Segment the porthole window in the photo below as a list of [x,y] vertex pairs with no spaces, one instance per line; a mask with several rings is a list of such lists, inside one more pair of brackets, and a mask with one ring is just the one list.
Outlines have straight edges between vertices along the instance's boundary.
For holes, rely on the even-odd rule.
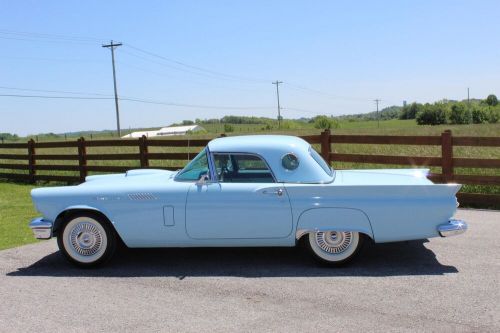
[[284,155],[282,159],[282,166],[287,170],[296,170],[299,165],[299,161],[297,157],[293,154],[291,153],[287,153],[289,154]]

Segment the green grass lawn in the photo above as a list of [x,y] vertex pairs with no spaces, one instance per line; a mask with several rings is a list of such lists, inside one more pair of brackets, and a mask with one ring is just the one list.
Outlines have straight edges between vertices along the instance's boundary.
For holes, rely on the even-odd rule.
[[0,250],[30,243],[33,243],[37,241],[33,236],[32,232],[28,226],[29,222],[32,218],[38,216],[30,199],[30,190],[35,186],[10,183],[0,183]]

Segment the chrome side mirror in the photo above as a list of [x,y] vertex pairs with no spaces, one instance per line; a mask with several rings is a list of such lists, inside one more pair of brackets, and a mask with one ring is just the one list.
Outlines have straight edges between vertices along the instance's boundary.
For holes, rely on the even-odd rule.
[[196,183],[196,185],[201,186],[206,185],[209,181],[210,180],[208,174],[203,174],[200,178]]

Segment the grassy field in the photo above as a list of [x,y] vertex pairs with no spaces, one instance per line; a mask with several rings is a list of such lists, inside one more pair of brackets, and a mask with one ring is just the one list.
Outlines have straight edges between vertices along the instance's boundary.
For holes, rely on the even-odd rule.
[[[433,126],[420,126],[416,124],[415,120],[405,120],[393,119],[391,120],[380,121],[379,126],[376,121],[342,121],[339,123],[340,127],[332,130],[333,133],[342,134],[363,134],[386,135],[438,135],[446,129],[452,130],[454,135],[463,136],[500,136],[500,123],[494,124],[443,125]],[[314,128],[313,124],[301,122],[285,120],[281,130],[277,130],[277,123],[270,129],[266,129],[266,126],[261,124],[230,124],[234,131],[225,134],[230,135],[259,134],[278,134],[299,135],[318,134],[321,130]],[[224,126],[220,124],[203,124],[202,127],[207,131],[200,134],[193,134],[186,136],[182,136],[179,138],[212,138],[224,133]],[[83,137],[88,140],[109,139],[115,139],[118,137],[113,133],[98,133],[91,135],[87,134]],[[38,141],[61,141],[65,140],[64,136],[52,137],[42,136],[38,136]],[[24,142],[28,140],[27,138],[22,138],[17,142]],[[78,137],[68,137],[67,140],[76,140]],[[128,134],[128,131],[124,131],[122,135]],[[154,130],[155,128],[144,129],[147,130]]]
[[0,250],[25,244],[37,242],[28,226],[29,222],[32,218],[38,216],[31,202],[30,191],[34,186],[20,184],[6,183],[0,183]]

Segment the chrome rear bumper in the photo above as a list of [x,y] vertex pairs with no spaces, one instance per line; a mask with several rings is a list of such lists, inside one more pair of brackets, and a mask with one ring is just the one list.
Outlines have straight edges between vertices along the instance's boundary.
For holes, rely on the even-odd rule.
[[467,230],[468,226],[466,222],[461,220],[454,219],[450,219],[448,223],[442,224],[437,227],[438,231],[441,237],[447,237],[461,234],[465,232]]
[[29,226],[32,230],[36,239],[49,239],[53,236],[52,235],[53,222],[43,219],[43,217],[39,217],[34,219],[30,222]]

